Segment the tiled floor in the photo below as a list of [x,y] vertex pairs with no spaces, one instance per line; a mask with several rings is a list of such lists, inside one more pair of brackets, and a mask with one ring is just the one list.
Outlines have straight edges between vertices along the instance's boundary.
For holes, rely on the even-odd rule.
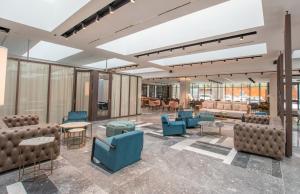
[[[0,175],[0,193],[7,193],[7,185],[11,192],[19,188],[18,194],[27,193],[68,193],[72,194],[99,193],[168,193],[172,194],[181,193],[275,193],[300,193],[300,149],[295,146],[293,158],[286,158],[280,162],[269,158],[243,153],[236,152],[233,148],[233,133],[232,129],[234,121],[227,122],[220,136],[216,127],[207,127],[203,136],[199,136],[200,129],[189,129],[188,134],[183,137],[163,137],[160,122],[160,111],[135,117],[126,118],[126,120],[134,120],[139,128],[144,131],[144,147],[142,155],[142,160],[115,173],[111,174],[90,162],[92,140],[89,140],[85,147],[78,149],[67,150],[65,145],[61,147],[61,155],[55,162],[55,169],[52,175],[36,183],[17,183],[17,170]],[[109,121],[102,121],[93,123],[94,134],[105,138],[105,124]],[[295,142],[299,141],[298,131],[296,130]]]

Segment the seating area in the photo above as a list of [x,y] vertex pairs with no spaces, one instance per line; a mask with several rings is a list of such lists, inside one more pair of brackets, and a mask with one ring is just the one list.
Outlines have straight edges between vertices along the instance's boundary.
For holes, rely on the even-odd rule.
[[111,0],[107,1],[91,0],[1,0],[0,13],[0,194],[199,194],[262,194],[300,194],[300,36],[300,0],[216,0],[212,1],[184,0]]

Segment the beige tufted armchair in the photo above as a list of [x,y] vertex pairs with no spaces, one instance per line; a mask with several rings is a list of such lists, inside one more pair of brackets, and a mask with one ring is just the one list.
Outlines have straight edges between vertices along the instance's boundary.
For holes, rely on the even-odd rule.
[[[0,173],[13,169],[18,168],[19,157],[18,148],[19,143],[24,139],[42,136],[55,136],[54,153],[54,159],[60,154],[60,141],[59,126],[55,124],[39,124],[39,120],[38,116],[27,115],[23,116],[16,116],[6,117],[0,119]],[[25,165],[29,165],[33,163],[35,157],[40,158],[41,161],[48,160],[50,159],[50,151],[49,145],[46,145],[41,148],[41,150],[29,149],[23,151],[22,156],[25,162]]]

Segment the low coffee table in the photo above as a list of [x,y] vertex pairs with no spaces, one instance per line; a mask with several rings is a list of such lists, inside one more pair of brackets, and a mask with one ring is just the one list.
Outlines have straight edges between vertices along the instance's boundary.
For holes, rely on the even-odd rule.
[[80,147],[85,145],[86,141],[86,129],[84,128],[73,128],[75,129],[71,129],[67,131],[67,137],[68,139],[67,144],[67,148],[69,149],[74,145],[78,145],[79,147],[80,149]]
[[[19,144],[18,148],[19,154],[19,181],[23,180],[24,175],[33,173],[34,174],[34,178],[38,177],[41,170],[49,170],[52,175],[53,167],[54,143],[55,139],[55,137],[48,137],[42,136],[44,137],[39,137],[22,140]],[[22,154],[22,150],[25,149],[32,149],[36,150],[37,148],[38,154],[34,152],[33,164],[34,164],[33,168],[33,172],[30,172],[25,174],[24,172],[25,170],[24,157]],[[40,166],[41,163],[40,156],[38,158],[37,155],[41,153],[42,146],[46,146],[45,145],[50,147],[50,161],[51,165],[50,169],[41,169]]]
[[200,133],[201,137],[203,134],[204,126],[208,126],[214,122],[210,121],[199,121],[198,124],[200,127]]
[[84,128],[86,129],[90,124],[91,128],[91,138],[93,137],[92,132],[92,123],[86,122],[72,122],[68,123],[65,123],[60,125],[61,129],[61,133],[62,133],[64,128],[66,131],[71,129],[80,128]]

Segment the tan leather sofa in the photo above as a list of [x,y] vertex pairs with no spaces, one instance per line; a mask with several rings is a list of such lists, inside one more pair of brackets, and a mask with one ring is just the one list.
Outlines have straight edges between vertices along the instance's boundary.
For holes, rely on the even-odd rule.
[[[39,117],[30,115],[20,116],[14,115],[16,116],[5,117],[0,119],[0,173],[13,169],[18,168],[19,157],[18,148],[19,143],[24,139],[42,136],[55,136],[54,153],[54,159],[60,154],[60,141],[59,126],[55,124],[39,124]],[[39,150],[29,149],[25,150],[22,154],[26,165],[33,164],[33,160],[35,156],[42,161],[49,160],[50,158],[50,150],[48,146],[44,146]]]
[[[284,157],[285,153],[285,132],[283,127],[279,118],[269,118],[269,125],[251,123],[241,122],[234,124],[234,146],[237,151],[243,151],[260,155],[271,157],[280,160]],[[258,118],[256,118],[250,120],[252,121]]]
[[246,103],[237,102],[233,102],[215,101],[204,101],[200,109],[200,112],[209,112],[215,115],[216,116],[221,116],[233,118],[240,118],[245,114],[249,114],[251,111],[251,106],[250,106]]

